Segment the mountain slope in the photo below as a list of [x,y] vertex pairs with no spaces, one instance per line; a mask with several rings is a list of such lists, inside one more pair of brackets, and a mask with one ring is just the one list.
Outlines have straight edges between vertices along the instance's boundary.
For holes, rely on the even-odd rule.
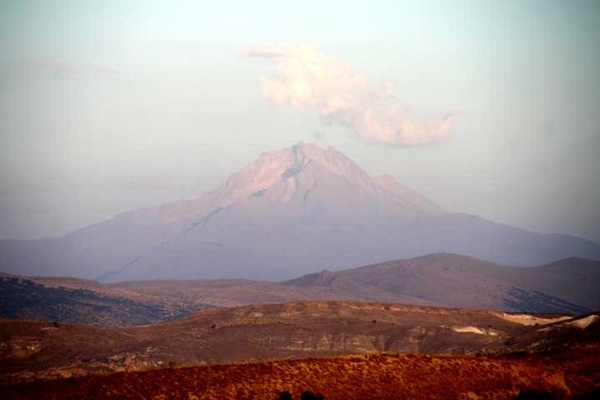
[[311,144],[301,143],[290,148],[262,154],[259,159],[228,179],[225,184],[195,200],[170,203],[124,213],[112,219],[70,233],[63,238],[31,241],[0,241],[0,269],[18,274],[74,276],[112,282],[143,279],[210,279],[215,278],[288,279],[299,274],[326,269],[337,269],[438,252],[455,252],[510,265],[538,265],[573,256],[600,260],[600,245],[568,235],[543,235],[491,222],[479,217],[448,212],[430,200],[386,177],[373,178],[342,154],[331,147],[325,150]]
[[201,304],[187,303],[172,301],[125,290],[104,286],[92,281],[75,280],[26,278],[4,274],[0,279],[0,318],[41,320],[59,323],[68,322],[95,325],[107,327],[147,324],[181,317],[206,306]]
[[146,295],[157,296],[177,296],[191,302],[210,304],[216,306],[235,306],[247,304],[261,304],[313,299],[324,300],[383,301],[423,305],[434,305],[522,312],[563,313],[578,314],[600,309],[600,295],[597,288],[600,277],[600,262],[580,259],[567,259],[551,264],[535,267],[516,267],[492,263],[461,255],[441,253],[410,259],[398,260],[346,270],[334,271],[325,270],[305,275],[282,283],[241,280],[194,281],[142,281],[118,283],[111,286]]
[[393,261],[341,271],[334,274],[358,284],[380,289],[393,294],[417,298],[452,307],[480,308],[529,312],[548,312],[581,313],[591,310],[600,309],[600,298],[597,288],[600,277],[600,262],[587,260],[569,259],[543,266],[519,268],[487,262],[470,257],[453,254],[433,254],[417,258]]

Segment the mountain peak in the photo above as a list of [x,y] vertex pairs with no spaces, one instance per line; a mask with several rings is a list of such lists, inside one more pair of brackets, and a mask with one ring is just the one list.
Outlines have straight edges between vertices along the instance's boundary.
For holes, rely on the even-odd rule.
[[368,193],[376,197],[385,197],[406,210],[421,211],[437,213],[446,212],[443,208],[411,189],[398,183],[389,175],[373,178],[340,151],[330,146],[324,149],[315,144],[301,141],[297,144],[277,151],[264,152],[253,162],[240,171],[231,175],[226,184],[217,190],[217,199],[221,206],[227,206],[238,201],[253,197],[262,197],[273,187],[271,199],[286,202],[290,200],[298,190],[303,190],[302,197],[318,182],[330,182],[333,177],[339,178],[353,186],[361,193]]
[[238,172],[231,175],[225,186],[227,194],[227,204],[266,190],[281,181],[289,179],[300,173],[309,163],[315,163],[335,174],[343,177],[347,180],[363,184],[373,185],[368,174],[340,152],[330,145],[326,150],[314,144],[301,141],[296,145],[277,151],[264,152],[254,162]]
[[323,149],[312,143],[307,143],[301,142],[292,148],[298,149],[296,151],[302,154],[309,159],[321,165],[329,170],[350,180],[371,184],[371,179],[367,173],[354,162],[332,146],[328,146],[327,149]]

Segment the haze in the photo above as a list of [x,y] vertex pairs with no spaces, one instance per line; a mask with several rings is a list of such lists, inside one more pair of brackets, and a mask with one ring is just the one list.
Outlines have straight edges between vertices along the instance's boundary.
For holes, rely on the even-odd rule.
[[597,1],[413,2],[380,2],[369,4],[342,2],[301,2],[292,7],[274,2],[222,2],[212,6],[202,2],[106,1],[93,3],[74,1],[4,1],[0,6],[0,238],[32,238],[59,235],[136,207],[197,196],[204,191],[217,186],[264,151],[281,149],[303,140],[337,148],[373,175],[388,174],[452,211],[465,212],[539,232],[564,232],[600,242],[600,163],[599,159],[600,105],[600,5]]

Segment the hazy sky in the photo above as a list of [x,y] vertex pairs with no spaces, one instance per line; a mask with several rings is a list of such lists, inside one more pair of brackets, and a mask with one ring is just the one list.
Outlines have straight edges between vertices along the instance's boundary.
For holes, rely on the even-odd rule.
[[596,1],[374,1],[230,2],[124,1],[45,1],[0,1],[0,237],[29,238],[58,235],[136,207],[195,196],[224,182],[228,175],[254,160],[263,151],[284,148],[303,140],[336,147],[373,175],[387,173],[451,210],[470,213],[535,231],[572,233],[600,243],[600,3]]

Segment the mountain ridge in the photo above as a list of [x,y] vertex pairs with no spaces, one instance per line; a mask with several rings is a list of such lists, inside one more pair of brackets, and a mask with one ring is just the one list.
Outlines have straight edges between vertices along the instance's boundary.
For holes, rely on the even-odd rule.
[[[9,287],[0,310],[0,315],[51,315],[41,305],[48,304],[75,309],[88,306],[90,302],[73,301],[73,292],[82,289],[96,296],[95,305],[102,297],[104,303],[122,299],[134,302],[139,308],[149,306],[156,310],[169,310],[188,313],[198,308],[269,304],[309,300],[334,301],[389,302],[428,306],[456,307],[466,309],[480,308],[499,311],[579,314],[600,309],[600,294],[596,288],[600,278],[600,262],[581,259],[568,259],[535,267],[519,267],[497,264],[462,255],[440,253],[415,258],[389,261],[382,263],[335,271],[324,270],[280,282],[257,281],[237,279],[227,280],[191,280],[137,281],[106,284],[70,278],[18,277],[0,274],[0,282],[13,278],[32,282],[26,287]],[[40,306],[32,308],[30,302],[20,303],[10,300],[8,293],[16,299],[30,299],[35,291]],[[47,300],[43,295],[47,292],[39,285],[64,291],[62,297],[53,296]]]

